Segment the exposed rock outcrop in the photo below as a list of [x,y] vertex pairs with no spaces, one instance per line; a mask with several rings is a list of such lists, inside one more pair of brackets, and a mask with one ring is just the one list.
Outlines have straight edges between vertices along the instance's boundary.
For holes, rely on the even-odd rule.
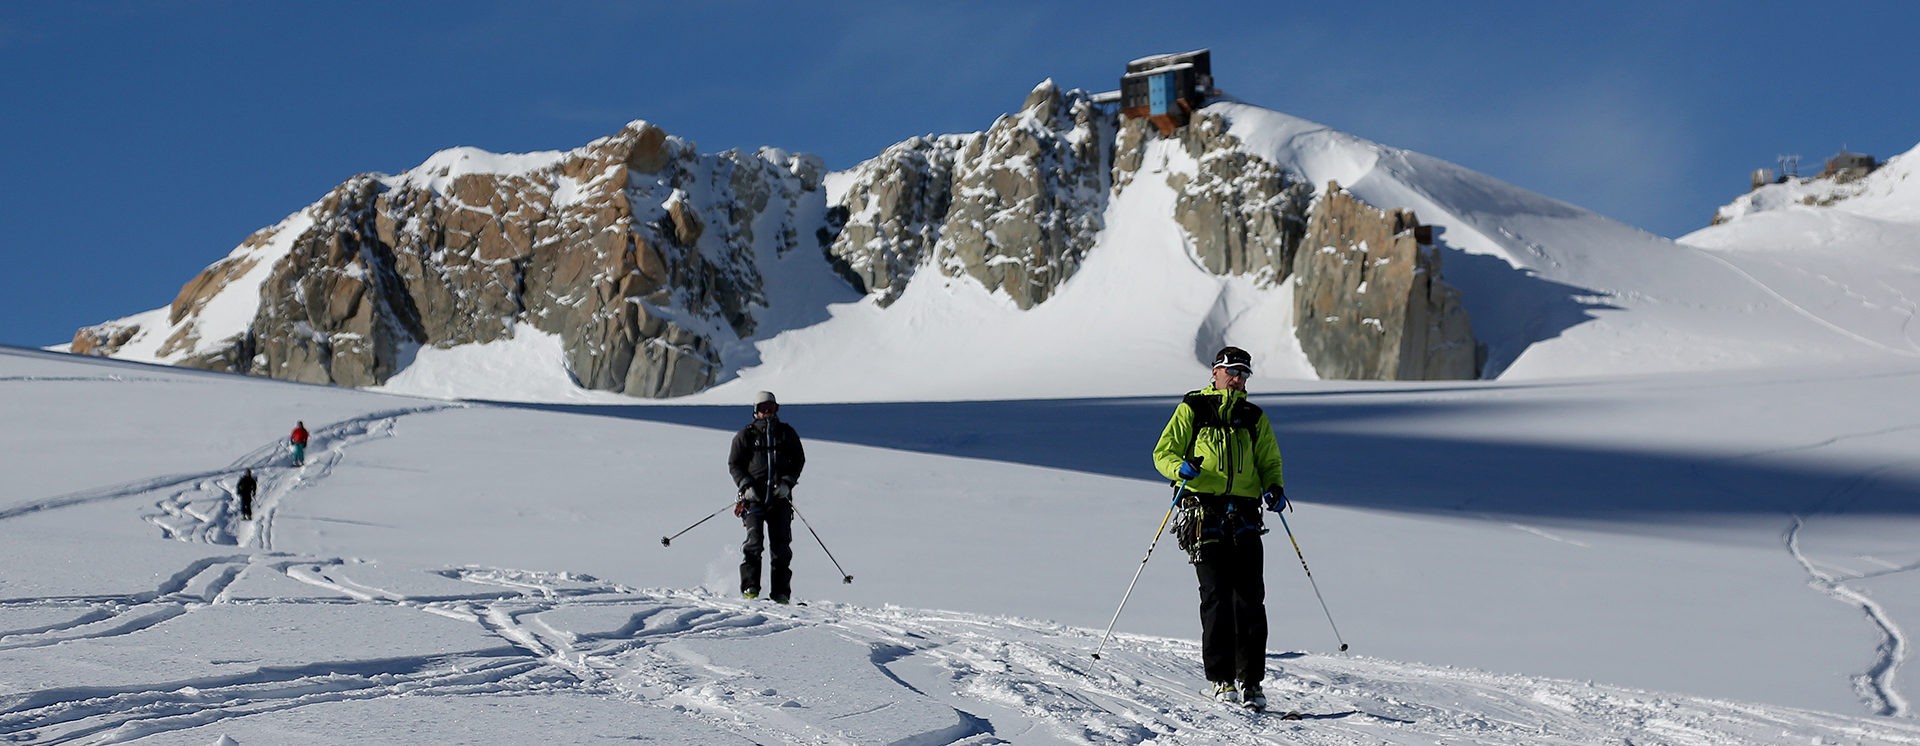
[[898,298],[915,268],[929,255],[942,230],[952,199],[952,172],[955,155],[964,143],[976,136],[951,136],[939,138],[917,137],[889,147],[879,156],[855,167],[853,182],[829,219],[840,226],[828,253],[841,273],[861,291],[874,294],[883,306]]
[[971,135],[912,139],[855,168],[852,186],[839,203],[846,220],[830,250],[844,273],[864,290],[879,293],[882,304],[898,298],[912,272],[930,257],[944,275],[971,277],[989,289],[1003,292],[1023,310],[1044,301],[1075,271],[1102,226],[1114,126],[1112,115],[1094,106],[1081,91],[1063,92],[1048,80],[1032,90],[1018,113],[1000,117],[987,131]]
[[[1270,161],[1246,151],[1239,140],[1227,132],[1226,122],[1216,115],[1203,113],[1177,132],[1182,150],[1198,166],[1191,175],[1181,170],[1168,175],[1168,183],[1176,195],[1174,217],[1191,239],[1196,256],[1209,271],[1222,275],[1251,274],[1270,284],[1283,280],[1292,272],[1293,254],[1305,229],[1307,207],[1312,199],[1312,186]],[[1114,170],[1116,192],[1132,182],[1142,163],[1146,145],[1156,131],[1146,120],[1136,119],[1125,122],[1120,132]]]
[[134,338],[142,329],[141,325],[110,322],[82,328],[77,332],[69,347],[70,352],[78,355],[107,356],[124,346]]
[[1440,252],[1420,243],[1417,218],[1411,210],[1381,210],[1366,204],[1331,182],[1311,208],[1303,244],[1295,259],[1295,333],[1321,378],[1402,380],[1471,379],[1479,377],[1478,350],[1457,290],[1440,280]]
[[[585,387],[656,398],[690,393],[711,385],[720,374],[714,348],[755,331],[754,309],[767,303],[756,253],[769,247],[774,257],[793,249],[818,226],[824,168],[816,158],[775,152],[703,154],[652,125],[637,121],[619,133],[536,164],[467,163],[494,157],[477,151],[449,151],[401,177],[357,176],[308,209],[312,224],[290,236],[262,233],[185,285],[170,310],[171,336],[158,354],[177,364],[347,386],[378,385],[398,370],[411,348],[494,342],[523,325],[561,337],[572,375]],[[205,341],[197,314],[210,298],[229,290],[261,261],[276,262],[260,289],[258,310],[245,334]],[[132,336],[121,330],[92,327],[76,334],[75,348],[108,355]]]
[[[570,152],[503,156],[466,148],[446,151],[406,174],[357,176],[278,226],[261,231],[184,286],[159,322],[157,313],[81,329],[70,348],[84,354],[112,354],[133,344],[147,360],[318,383],[377,386],[405,368],[418,349],[495,342],[529,329],[558,336],[569,373],[580,386],[644,397],[674,397],[711,387],[741,364],[726,358],[808,316],[810,309],[773,309],[763,271],[799,251],[824,278],[831,268],[881,306],[898,299],[917,271],[976,282],[1024,310],[1046,302],[1079,269],[1100,233],[1109,201],[1145,178],[1165,178],[1174,195],[1171,218],[1184,230],[1198,264],[1215,275],[1252,277],[1263,288],[1294,282],[1298,338],[1318,374],[1326,378],[1469,378],[1477,376],[1476,345],[1456,291],[1439,281],[1439,253],[1416,238],[1412,213],[1374,209],[1334,186],[1315,199],[1311,183],[1241,144],[1220,114],[1202,112],[1167,140],[1141,120],[1122,123],[1080,91],[1063,91],[1047,80],[1032,90],[1020,108],[979,133],[909,139],[837,177],[830,205],[820,160],[769,149],[705,154],[644,121]],[[1149,151],[1168,155],[1167,167],[1144,171]]]

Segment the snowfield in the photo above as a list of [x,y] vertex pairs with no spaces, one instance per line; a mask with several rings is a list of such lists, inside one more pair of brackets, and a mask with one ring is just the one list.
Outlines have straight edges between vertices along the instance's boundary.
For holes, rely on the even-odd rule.
[[[1148,470],[1146,454],[1175,397],[789,406],[784,414],[808,439],[809,468],[799,490],[795,607],[736,598],[739,528],[723,515],[662,546],[658,541],[730,503],[723,454],[744,407],[461,404],[8,349],[0,351],[0,405],[9,415],[0,460],[8,485],[0,513],[0,735],[31,743],[891,743],[1495,743],[1917,743],[1909,631],[1920,617],[1919,367],[1909,364],[1496,384],[1267,383],[1255,399],[1274,413],[1298,510],[1288,517],[1352,653],[1343,655],[1281,532],[1269,536],[1270,698],[1301,721],[1231,711],[1201,696],[1192,572],[1169,542],[1158,546],[1100,661],[1090,657],[1164,510],[1169,489]],[[262,477],[255,521],[240,521],[229,488],[248,466]],[[283,439],[296,418],[314,431],[307,466],[289,468]],[[805,527],[811,526],[855,581],[847,585]]]
[[[800,744],[1920,744],[1914,650],[1920,618],[1920,183],[1911,151],[1858,182],[1774,184],[1734,201],[1719,225],[1670,241],[1447,163],[1253,106],[1217,103],[1243,144],[1316,182],[1335,180],[1375,205],[1412,208],[1427,222],[1488,354],[1487,381],[1409,383],[1319,381],[1292,336],[1290,288],[1205,272],[1171,217],[1176,196],[1164,179],[1195,168],[1183,150],[1155,142],[1133,184],[1109,202],[1095,249],[1054,297],[1027,312],[974,283],[921,271],[892,306],[845,298],[822,258],[796,251],[760,267],[785,317],[728,355],[753,362],[713,389],[677,401],[643,403],[574,386],[555,338],[522,325],[513,340],[422,350],[379,391],[353,391],[4,347],[0,359],[0,742],[242,744],[617,742]],[[1250,348],[1258,371],[1250,389],[1274,421],[1296,510],[1286,518],[1327,602],[1323,610],[1284,531],[1267,535],[1270,699],[1299,721],[1229,709],[1202,696],[1194,574],[1171,542],[1141,563],[1171,496],[1147,454],[1181,393],[1205,383],[1204,357],[1224,342]],[[796,495],[795,588],[802,606],[740,600],[727,446],[758,389],[777,391],[810,456]],[[201,346],[246,328],[265,268],[309,217],[302,211],[227,257],[241,278],[190,329]],[[504,155],[449,150],[401,179],[537,167],[554,154]],[[165,308],[121,321],[153,326],[123,352],[159,361]],[[230,490],[248,467],[262,484],[254,521],[241,521]],[[314,433],[307,466],[290,467],[284,438],[298,419]],[[1135,570],[1143,573],[1100,658],[1092,657]]]

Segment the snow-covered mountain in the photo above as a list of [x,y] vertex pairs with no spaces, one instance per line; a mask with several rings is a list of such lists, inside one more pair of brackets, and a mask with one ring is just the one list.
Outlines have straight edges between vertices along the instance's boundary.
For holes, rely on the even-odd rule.
[[[963,163],[969,136],[920,140],[838,175],[781,152],[707,157],[644,125],[575,153],[504,157],[461,151],[337,199],[479,203],[528,195],[586,235],[650,235],[711,262],[707,287],[757,288],[740,324],[674,323],[733,341],[659,359],[715,353],[742,366],[670,407],[581,387],[569,338],[460,294],[440,323],[487,331],[488,341],[406,351],[378,393],[25,350],[0,350],[0,404],[21,424],[0,433],[0,734],[41,743],[274,743],[660,740],[709,743],[1919,743],[1909,632],[1920,613],[1920,365],[1910,323],[1920,290],[1912,153],[1859,180],[1779,183],[1734,201],[1717,225],[1670,242],[1454,166],[1245,104],[1217,103],[1172,140],[1112,129],[1116,153],[1096,223],[1053,220],[1046,281],[1022,302],[982,268],[1010,262],[929,217],[917,227],[879,215],[930,215],[906,164]],[[1191,569],[1162,541],[1098,661],[1090,658],[1167,502],[1144,456],[1178,393],[1200,381],[1196,352],[1226,339],[1253,347],[1261,365],[1254,398],[1274,416],[1297,511],[1267,545],[1273,699],[1305,720],[1254,719],[1201,696]],[[1432,233],[1414,245],[1457,291],[1492,380],[1443,383],[1322,381],[1294,321],[1303,298],[1329,291],[1299,270],[1353,249],[1300,250],[1341,227],[1409,222]],[[705,517],[731,502],[721,454],[745,413],[730,405],[758,387],[778,390],[810,454],[797,549],[799,608],[734,599],[737,528]],[[250,242],[184,295],[187,315],[148,321],[188,345],[258,323],[269,303],[205,288],[296,279],[293,267],[335,266],[328,289],[364,284],[363,299],[393,279],[328,263],[331,237],[412,235],[380,208],[328,233],[298,215]],[[526,277],[630,277],[553,257],[513,259],[513,222],[444,218],[467,228],[467,272]],[[1104,131],[1047,115],[1044,95],[976,140],[1061,160]],[[817,207],[826,250],[706,241],[717,231],[802,236]],[[259,520],[238,520],[229,489],[247,467],[263,479]],[[1215,231],[1192,215],[1256,214],[1261,203],[1300,218]],[[280,442],[299,418],[316,433],[310,465],[290,468]],[[663,279],[660,309],[731,308]],[[735,220],[705,211],[759,184],[767,199]],[[547,319],[626,296],[552,294]],[[454,396],[598,403],[506,406],[445,401]],[[160,349],[129,320],[120,352]],[[671,150],[707,167],[683,172],[647,155]],[[625,171],[617,190],[563,175]],[[527,182],[512,192],[472,192],[506,174]],[[657,211],[621,211],[658,186]],[[733,245],[755,246],[751,260],[715,259]],[[946,207],[986,225],[1006,214]],[[1299,569],[1310,561],[1326,607]]]
[[[643,121],[574,151],[500,156],[465,148],[442,152],[405,175],[360,177],[247,241],[186,286],[171,306],[81,330],[71,349],[129,359],[445,396],[604,400],[606,392],[733,402],[774,383],[807,400],[1000,396],[1002,380],[1058,380],[1082,370],[1058,395],[1140,395],[1191,385],[1205,355],[1226,341],[1254,350],[1263,374],[1283,378],[1519,378],[1756,367],[1914,352],[1898,334],[1911,310],[1835,292],[1805,304],[1783,273],[1814,284],[1838,263],[1866,273],[1913,245],[1907,156],[1821,200],[1808,237],[1882,232],[1869,251],[1836,242],[1831,256],[1776,252],[1765,268],[1736,257],[1776,206],[1819,186],[1778,185],[1741,199],[1725,215],[1741,218],[1675,243],[1437,159],[1375,143],[1247,103],[1217,101],[1169,138],[1046,82],[985,132],[910,139],[845,172],[825,173],[817,158],[774,150],[710,154]],[[957,374],[980,357],[997,361],[990,380]],[[494,382],[504,370],[523,380],[504,388]]]
[[[1860,179],[1777,183],[1733,201],[1712,226],[1672,242],[1448,163],[1241,102],[1214,102],[1171,138],[1110,118],[1077,93],[1045,85],[982,133],[915,138],[843,173],[787,151],[709,154],[644,122],[573,151],[506,156],[456,148],[400,176],[362,176],[242,244],[158,310],[84,330],[74,347],[124,360],[0,348],[0,477],[0,741],[167,744],[658,741],[684,743],[1919,744],[1911,635],[1920,605],[1920,349],[1912,323],[1920,293],[1920,158],[1907,152]],[[1251,717],[1202,697],[1192,570],[1166,541],[1140,566],[1168,493],[1145,456],[1179,393],[1202,382],[1201,356],[1226,341],[1255,352],[1254,399],[1273,415],[1297,511],[1267,539],[1271,696],[1304,721]],[[719,514],[732,502],[724,449],[753,390],[775,389],[809,447],[796,564],[799,607],[736,599],[739,529]],[[1479,381],[1334,381],[1328,371],[1457,365],[1455,323],[1469,323]],[[249,467],[262,479],[258,520],[238,520],[230,488]],[[296,419],[315,432],[309,465],[289,467],[282,442]],[[1099,661],[1091,658],[1136,567],[1140,581]],[[225,368],[375,392],[143,364]]]

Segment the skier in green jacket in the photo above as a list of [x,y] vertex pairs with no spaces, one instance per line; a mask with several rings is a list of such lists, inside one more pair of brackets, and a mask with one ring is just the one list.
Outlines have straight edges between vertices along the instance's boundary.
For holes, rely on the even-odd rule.
[[1186,394],[1164,429],[1153,451],[1154,466],[1167,478],[1186,486],[1181,502],[1180,543],[1189,552],[1199,580],[1203,667],[1216,699],[1262,710],[1267,704],[1261,685],[1266,673],[1267,620],[1264,602],[1262,507],[1276,512],[1286,507],[1281,456],[1267,415],[1247,399],[1246,384],[1253,371],[1248,352],[1228,345],[1215,354],[1209,387]]

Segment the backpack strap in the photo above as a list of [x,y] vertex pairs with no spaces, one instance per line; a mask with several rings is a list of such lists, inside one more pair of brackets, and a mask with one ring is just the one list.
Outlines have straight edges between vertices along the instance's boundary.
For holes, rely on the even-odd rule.
[[1218,420],[1217,407],[1214,403],[1216,397],[1204,394],[1199,389],[1184,394],[1182,402],[1188,406],[1193,415],[1193,419],[1190,437],[1183,454],[1183,462],[1191,460],[1199,431],[1206,426],[1210,426]]
[[1218,413],[1218,395],[1206,394],[1197,389],[1185,395],[1182,400],[1194,414],[1192,433],[1184,453],[1184,458],[1191,458],[1199,430],[1205,427],[1222,428],[1251,431],[1263,414],[1262,408],[1243,398],[1236,402],[1234,408],[1224,420]]

